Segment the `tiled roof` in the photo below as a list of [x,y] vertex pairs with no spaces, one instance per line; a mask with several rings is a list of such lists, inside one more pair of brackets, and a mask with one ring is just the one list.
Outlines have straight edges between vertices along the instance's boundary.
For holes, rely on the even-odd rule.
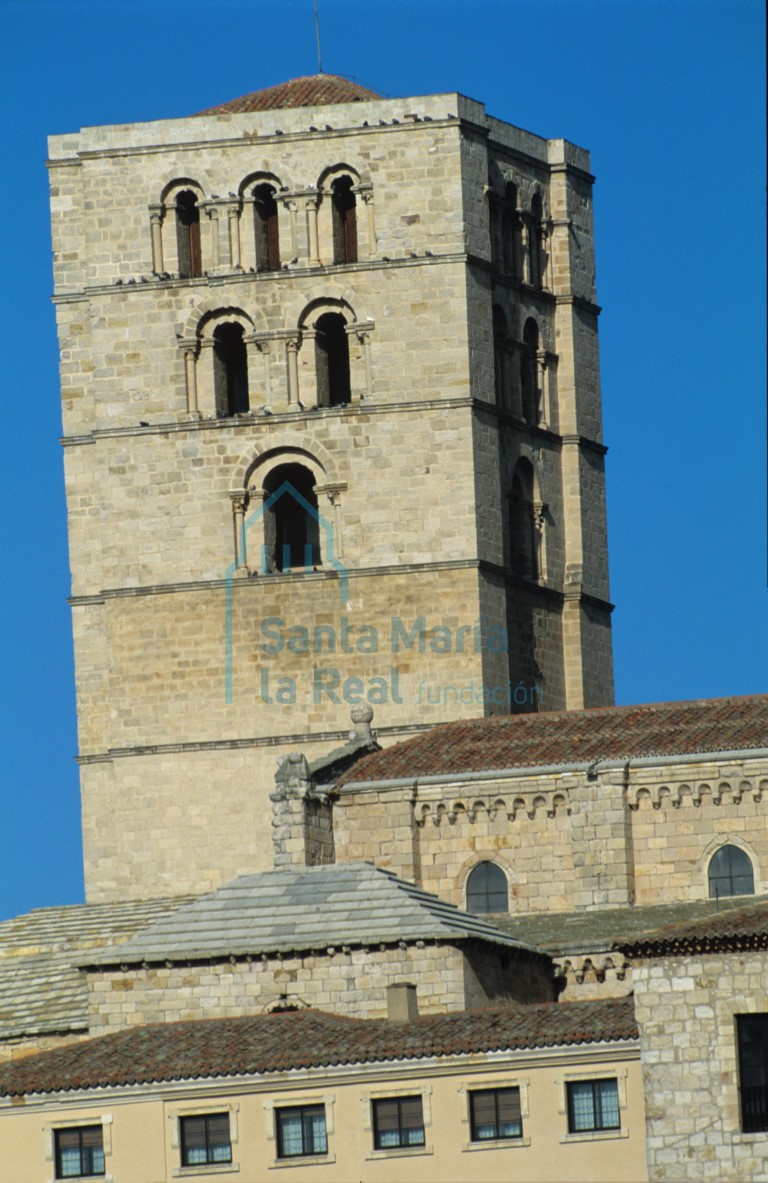
[[340,76],[328,73],[297,78],[229,101],[198,113],[204,115],[227,113],[244,113],[279,108],[290,108],[331,105],[373,100],[382,97],[372,91]]
[[319,950],[345,945],[369,946],[404,941],[477,939],[533,952],[527,946],[501,933],[495,926],[368,862],[273,871],[241,877],[160,919],[114,950],[106,949],[81,960],[82,965],[124,964],[194,959],[218,959],[229,956]]
[[0,1040],[28,1035],[81,1030],[87,1029],[87,989],[83,976],[73,965],[83,951],[117,943],[133,935],[141,928],[187,902],[190,896],[172,899],[97,905],[79,905],[35,910],[0,924]]
[[203,1020],[134,1027],[59,1050],[25,1058],[0,1069],[0,1097],[166,1081],[254,1075],[319,1066],[368,1063],[487,1052],[636,1040],[637,1032],[631,998],[561,1004],[555,1003],[482,1009],[424,1017],[405,1023],[350,1018],[311,1010],[227,1019]]
[[[523,915],[495,915],[488,918],[503,931],[513,937],[527,942],[554,956],[603,951],[653,940],[671,928],[704,931],[710,922],[728,923],[727,916],[744,910],[744,897],[731,897],[719,900],[682,900],[664,904],[634,905],[618,908],[582,910],[566,913],[530,913]],[[768,897],[753,901],[768,908]]]
[[446,724],[384,750],[364,756],[338,780],[342,784],[457,774],[514,768],[560,765],[584,762],[768,747],[768,695],[501,716]]
[[768,900],[763,898],[745,905],[742,897],[741,906],[723,911],[710,911],[710,916],[684,922],[678,921],[659,928],[656,933],[616,939],[616,947],[635,957],[694,954],[755,949],[768,949]]

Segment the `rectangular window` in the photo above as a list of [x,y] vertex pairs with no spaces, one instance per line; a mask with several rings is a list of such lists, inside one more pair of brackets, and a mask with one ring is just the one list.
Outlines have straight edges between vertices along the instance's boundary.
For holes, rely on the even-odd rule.
[[56,1178],[61,1179],[104,1175],[105,1171],[102,1125],[93,1125],[54,1131]]
[[741,1119],[743,1132],[768,1131],[768,1014],[736,1015],[738,1046]]
[[283,1158],[327,1154],[327,1138],[324,1105],[309,1105],[275,1110],[278,1157]]
[[373,1101],[373,1115],[374,1145],[376,1149],[386,1149],[425,1145],[425,1138],[422,1100],[421,1095],[403,1098],[381,1099]]
[[618,1098],[618,1084],[616,1079],[567,1082],[569,1132],[574,1133],[620,1129],[620,1120]]
[[228,1112],[208,1115],[180,1117],[181,1166],[193,1166],[201,1164],[227,1163],[232,1161],[229,1116]]
[[522,1137],[522,1127],[520,1090],[516,1087],[502,1089],[473,1091],[469,1093],[471,1132],[471,1141],[481,1141],[495,1139]]

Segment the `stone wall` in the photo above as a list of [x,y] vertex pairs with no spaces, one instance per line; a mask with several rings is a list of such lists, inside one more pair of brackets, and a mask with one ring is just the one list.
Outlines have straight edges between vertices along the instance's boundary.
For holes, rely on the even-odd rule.
[[[144,840],[165,890],[185,891],[196,875],[208,886],[220,851],[189,853],[205,823],[229,851],[227,871],[253,863],[253,833],[268,813],[265,782],[232,788],[242,766],[226,744],[274,742],[276,757],[337,731],[345,707],[367,697],[389,739],[433,722],[517,709],[508,692],[522,681],[542,709],[611,701],[607,616],[601,636],[567,625],[565,595],[608,597],[601,467],[587,483],[567,468],[560,432],[569,431],[576,451],[600,436],[589,160],[582,150],[487,119],[481,104],[452,95],[355,103],[327,109],[275,110],[85,130],[51,139],[52,229],[61,372],[80,736],[89,898],[110,898],[121,882],[140,895],[157,891],[138,869],[133,837],[141,830],[145,792],[132,789],[136,771],[117,762],[141,752],[144,779],[172,824],[164,834],[152,804]],[[264,496],[268,474],[285,462],[307,467],[317,490],[321,552],[317,570],[264,575]],[[518,353],[528,317],[538,322],[544,399],[540,421],[524,423],[517,408],[496,405],[492,302],[503,303]],[[506,519],[513,466],[522,455],[536,465],[546,562],[537,587],[511,573]],[[492,242],[490,205],[511,181],[517,186],[526,235],[539,239],[546,276],[506,273]],[[351,402],[343,406],[317,407],[316,320],[331,308],[345,318],[349,349]],[[244,329],[251,414],[229,414],[216,403],[213,325],[234,320]],[[356,190],[358,261],[333,263],[330,182],[341,171],[353,176]],[[278,205],[281,268],[258,272],[251,195],[259,177],[270,179]],[[175,197],[187,188],[197,194],[203,275],[179,277]],[[216,744],[228,798],[250,797],[244,815],[204,817],[210,781],[198,778],[200,744]],[[379,645],[316,651],[285,630],[323,628],[339,637],[343,624],[379,632]],[[507,645],[478,652],[456,640],[481,622],[509,635]],[[394,618],[422,639],[393,653],[388,635]],[[259,630],[269,620],[284,642],[275,650]],[[542,202],[542,222],[529,226],[534,200]],[[567,584],[575,566],[584,584]],[[171,842],[182,852],[172,867]]]
[[256,958],[250,961],[88,971],[90,1035],[98,1035],[130,1025],[216,1017],[231,1017],[268,1010],[276,1006],[308,1006],[361,1018],[387,1018],[387,986],[404,981],[416,983],[419,1014],[431,1014],[486,1005],[491,1001],[538,1002],[553,999],[552,977],[547,958],[518,955],[504,947],[467,948],[421,942],[417,945],[317,950],[311,954]]
[[742,1134],[740,1120],[735,1015],[757,1012],[768,1013],[768,956],[764,950],[693,956],[667,957],[636,961],[633,972],[636,1015],[640,1033],[646,1107],[647,1147],[650,1179],[669,1181],[732,1181],[763,1178],[768,1170],[768,1142],[764,1133]]
[[708,868],[713,852],[728,842],[747,852],[753,864],[756,894],[768,894],[768,831],[765,822],[768,799],[768,766],[762,758],[717,761],[713,758],[699,763],[659,764],[643,761],[548,773],[522,772],[463,781],[461,777],[398,786],[344,787],[334,809],[337,862],[369,859],[412,879],[449,901],[464,907],[466,880],[473,866],[484,860],[494,860],[507,874],[510,913],[571,911],[576,909],[656,904],[709,898]]

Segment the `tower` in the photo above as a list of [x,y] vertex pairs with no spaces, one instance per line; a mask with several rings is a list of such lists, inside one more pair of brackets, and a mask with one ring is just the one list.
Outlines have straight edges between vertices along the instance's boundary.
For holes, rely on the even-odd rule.
[[481,104],[456,94],[385,100],[342,79],[321,75],[273,87],[193,117],[53,136],[50,144],[55,288],[60,343],[87,893],[90,901],[197,891],[270,865],[268,793],[276,757],[299,746],[312,758],[342,733],[350,706],[373,704],[383,741],[444,720],[501,712],[606,704],[613,699],[589,155],[564,140],[544,140],[488,116]]

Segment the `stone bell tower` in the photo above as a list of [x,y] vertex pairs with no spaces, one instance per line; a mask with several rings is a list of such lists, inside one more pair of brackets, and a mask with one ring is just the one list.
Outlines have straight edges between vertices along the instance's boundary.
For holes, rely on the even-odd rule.
[[382,743],[442,721],[491,713],[606,704],[613,699],[589,158],[566,140],[545,140],[487,116],[483,105],[456,94],[387,99],[327,74],[273,87],[192,117],[79,131],[50,139],[55,295],[59,328],[87,888],[89,901],[203,890],[238,874],[270,867],[269,797],[276,757],[299,747],[311,758],[343,735],[350,706],[371,703]]

